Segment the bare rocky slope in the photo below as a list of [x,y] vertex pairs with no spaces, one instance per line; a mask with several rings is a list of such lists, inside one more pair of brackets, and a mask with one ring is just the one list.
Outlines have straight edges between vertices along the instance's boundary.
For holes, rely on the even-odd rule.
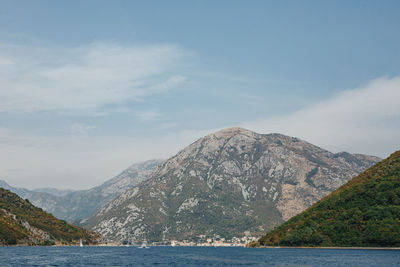
[[88,190],[81,190],[70,192],[60,196],[58,191],[56,191],[58,195],[47,193],[50,190],[45,189],[46,192],[38,192],[38,190],[29,190],[21,188],[15,188],[0,180],[0,186],[13,192],[25,199],[29,199],[30,202],[57,217],[79,225],[81,220],[92,216],[106,204],[126,190],[131,188],[150,177],[152,172],[161,161],[159,160],[151,160],[145,162],[134,164],[112,179],[107,181],[101,185]]
[[122,242],[174,240],[189,240],[198,241],[205,238],[219,236],[228,239],[249,234],[256,236],[262,234],[297,214],[342,185],[356,175],[380,160],[376,157],[343,152],[335,154],[299,139],[278,134],[259,134],[240,128],[229,128],[209,135],[196,141],[160,165],[148,180],[127,191],[102,208],[96,215],[86,221],[85,226],[102,234],[107,241]]

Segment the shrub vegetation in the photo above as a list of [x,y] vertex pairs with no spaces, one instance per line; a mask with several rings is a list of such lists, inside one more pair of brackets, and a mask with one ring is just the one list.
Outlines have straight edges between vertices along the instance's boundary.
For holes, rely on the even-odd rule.
[[[13,245],[17,244],[40,245],[52,245],[56,242],[67,244],[77,242],[81,239],[91,242],[95,242],[99,236],[92,232],[69,224],[65,221],[56,218],[50,214],[45,212],[40,208],[35,207],[28,201],[21,198],[15,194],[0,187],[0,245]],[[37,232],[37,229],[42,230]],[[47,235],[42,232],[43,230]]]
[[373,166],[303,212],[291,218],[285,223],[268,233],[257,241],[250,244],[250,246],[324,246],[385,247],[400,246],[400,151],[396,151],[388,158]]

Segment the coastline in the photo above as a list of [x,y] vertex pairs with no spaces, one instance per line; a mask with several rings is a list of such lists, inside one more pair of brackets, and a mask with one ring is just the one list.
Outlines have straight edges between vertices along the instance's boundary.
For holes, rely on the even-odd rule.
[[278,249],[283,248],[288,249],[286,248],[299,249],[327,249],[350,250],[400,250],[400,247],[301,247],[295,246],[297,247],[291,246],[262,246],[258,247],[253,247],[257,249],[257,248],[264,249],[262,248]]
[[[400,250],[400,247],[304,247],[298,246],[294,247],[284,246],[263,246],[257,247],[235,246],[207,246],[185,245],[172,246],[168,245],[152,245],[149,247],[176,247],[174,248],[181,247],[207,247],[222,248],[220,247],[229,248],[240,247],[244,248],[267,249],[314,249],[335,250]],[[68,245],[64,244],[57,244],[50,246],[33,245],[29,245],[19,244],[20,245],[0,246],[1,247],[79,247],[79,245],[71,244]],[[127,246],[116,243],[104,243],[102,244],[96,244],[86,245],[83,247],[125,247]],[[128,247],[136,248],[140,245],[132,245]]]

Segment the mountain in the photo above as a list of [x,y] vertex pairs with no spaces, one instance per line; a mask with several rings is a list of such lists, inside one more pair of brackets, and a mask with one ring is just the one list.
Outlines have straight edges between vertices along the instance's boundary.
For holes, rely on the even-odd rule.
[[355,246],[359,247],[370,246],[400,246],[400,150],[381,162],[370,168],[306,210],[264,236],[256,242],[250,246],[280,245],[289,246]]
[[60,202],[50,211],[56,216],[60,218],[64,218],[68,221],[80,221],[91,216],[101,209],[106,204],[126,190],[131,188],[143,181],[146,180],[161,161],[159,160],[152,160],[134,164],[112,179],[106,182],[101,185],[88,190],[77,191],[62,197]]
[[32,191],[37,192],[41,192],[51,194],[55,196],[64,196],[75,191],[76,190],[62,190],[55,188],[45,187],[47,188],[41,188],[32,190]]
[[35,195],[35,193],[43,193],[52,195],[57,197],[58,196],[64,196],[70,193],[74,192],[74,190],[63,190],[47,187],[49,188],[42,188],[30,190],[23,188],[18,188],[10,186],[6,181],[2,180],[0,180],[0,187],[11,191],[15,193],[21,197],[28,197],[34,198],[34,196],[31,196],[31,194]]
[[81,238],[89,243],[96,243],[99,235],[89,231],[69,224],[64,221],[60,220],[38,208],[34,206],[28,201],[21,198],[16,194],[2,188],[0,188],[0,245],[51,245],[56,243],[65,244],[77,243]]
[[3,180],[0,180],[0,187],[9,190],[14,193],[21,197],[21,198],[30,200],[34,205],[39,207],[45,210],[45,211],[49,211],[57,202],[59,198],[55,195],[45,192],[39,192],[23,188],[19,188],[13,187],[8,184]]
[[240,128],[229,128],[209,135],[198,140],[159,166],[149,179],[121,195],[105,206],[94,216],[86,221],[85,226],[100,233],[108,240],[117,242],[127,240],[132,242],[145,239],[149,241],[172,240],[197,240],[209,237],[222,237],[228,239],[245,235],[257,236],[278,225],[311,205],[346,182],[352,177],[379,161],[376,157],[343,153],[334,154],[299,139],[278,134],[259,134]]
[[6,189],[12,191],[14,193],[15,193],[21,197],[24,198],[25,195],[31,192],[30,190],[23,188],[18,188],[10,186],[6,181],[2,180],[0,180],[0,188]]
[[13,188],[0,179],[0,185],[9,190],[16,193],[23,198],[27,199],[35,205],[41,208],[59,218],[78,224],[82,220],[95,214],[101,207],[126,190],[135,186],[144,180],[148,178],[157,165],[162,162],[159,160],[151,160],[145,162],[134,164],[117,176],[101,185],[88,190],[80,190],[71,192],[61,196],[54,194],[29,190],[21,188]]

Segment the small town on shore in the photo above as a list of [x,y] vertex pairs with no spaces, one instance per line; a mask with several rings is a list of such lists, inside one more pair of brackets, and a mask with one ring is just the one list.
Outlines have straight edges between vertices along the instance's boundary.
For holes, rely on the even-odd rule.
[[203,247],[201,246],[207,247],[205,246],[213,247],[211,246],[218,247],[244,247],[251,242],[255,241],[259,238],[252,236],[245,236],[240,238],[234,237],[231,239],[226,239],[217,235],[211,238],[206,238],[202,235],[198,237],[200,237],[200,241],[196,241],[184,240],[180,241],[174,240],[165,240],[158,242],[150,242],[145,241],[141,242],[131,242],[125,241],[121,243],[99,243],[98,246],[143,246],[144,243],[147,246],[196,246]]

